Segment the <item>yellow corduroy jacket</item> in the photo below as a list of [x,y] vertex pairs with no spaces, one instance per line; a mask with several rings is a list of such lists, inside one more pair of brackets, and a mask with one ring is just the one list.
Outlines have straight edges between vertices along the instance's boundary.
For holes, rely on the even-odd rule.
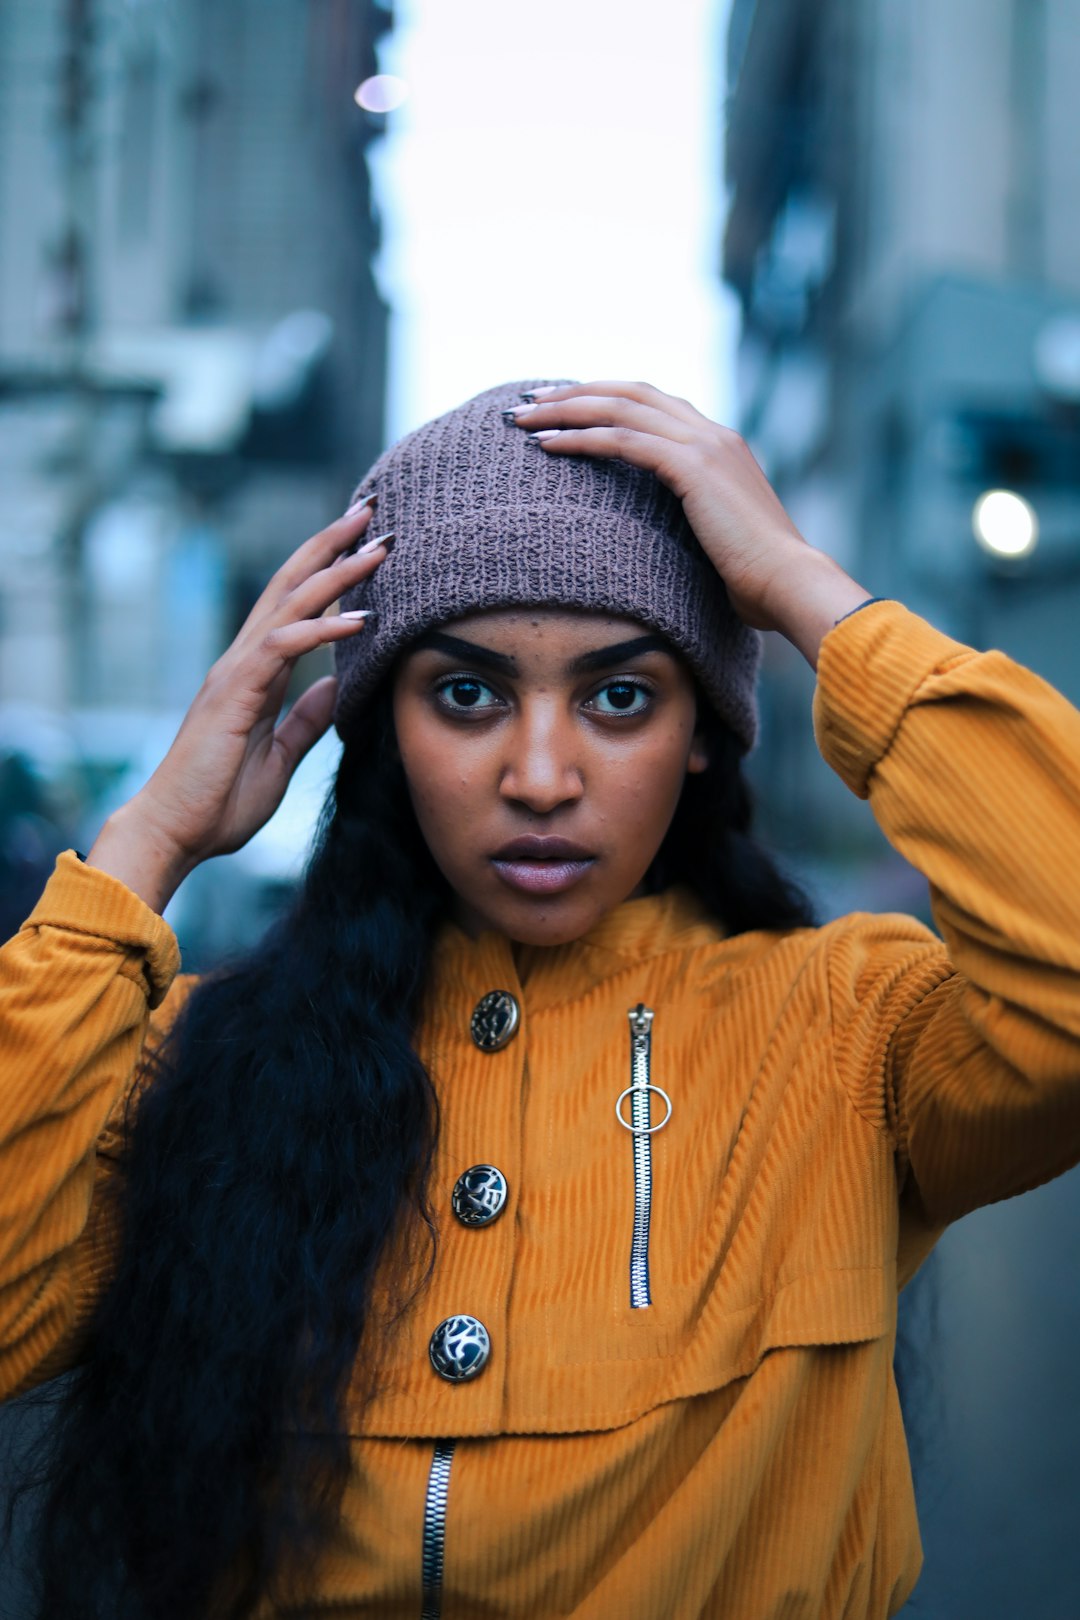
[[[441,1097],[442,1134],[431,1196],[441,1215],[437,1269],[380,1359],[383,1374],[361,1424],[350,1399],[355,1466],[338,1535],[323,1557],[310,1604],[347,1617],[674,1620],[873,1620],[897,1612],[915,1584],[921,1556],[907,1454],[892,1371],[897,1295],[950,1219],[1057,1175],[1080,1155],[1080,714],[1042,681],[997,652],[976,655],[894,603],[878,602],[839,623],[823,645],[814,717],[820,749],[903,854],[928,876],[940,939],[909,917],[855,914],[818,929],[727,937],[687,893],[629,901],[571,946],[515,954],[505,938],[447,930],[436,949],[436,992],[419,1047]],[[72,1364],[114,1250],[103,1191],[116,1152],[116,1118],[152,1022],[166,1024],[186,990],[171,929],[122,885],[66,855],[20,935],[0,952],[0,1395],[16,1393]],[[651,1080],[670,1097],[670,1120],[650,1136],[648,1305],[630,1302],[630,1259],[642,1191],[636,1139],[616,1119],[615,1101],[631,1081],[630,1008],[653,1009]],[[432,1370],[428,1339],[441,1320],[466,1312],[487,1327],[491,1357],[475,1379],[448,1383]],[[509,1190],[499,1219],[468,1228],[449,1212],[454,1182],[473,1164],[497,1165]],[[521,1024],[502,1050],[481,1051],[469,1032],[475,1005],[496,988],[517,999]],[[668,1106],[653,1092],[653,1124]]]

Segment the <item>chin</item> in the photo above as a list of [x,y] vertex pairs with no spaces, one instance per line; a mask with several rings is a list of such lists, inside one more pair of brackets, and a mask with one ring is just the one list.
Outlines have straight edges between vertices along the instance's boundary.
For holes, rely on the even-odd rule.
[[502,934],[515,943],[543,947],[569,944],[584,936],[605,916],[620,904],[623,897],[600,898],[569,893],[564,896],[529,899],[509,895],[504,902],[483,907],[483,927]]
[[596,924],[603,912],[580,921],[565,921],[549,916],[532,923],[526,922],[501,929],[513,943],[541,947],[554,947],[571,943],[583,937]]

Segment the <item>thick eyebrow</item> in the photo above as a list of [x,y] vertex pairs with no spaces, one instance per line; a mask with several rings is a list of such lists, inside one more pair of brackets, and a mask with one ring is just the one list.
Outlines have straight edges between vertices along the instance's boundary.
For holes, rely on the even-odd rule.
[[670,654],[671,648],[663,635],[649,634],[597,649],[579,656],[568,665],[568,672],[572,674],[583,674],[603,670],[649,652],[660,651]]
[[436,630],[431,630],[414,642],[414,650],[429,649],[442,652],[453,658],[508,675],[518,675],[517,661],[512,657],[463,639],[448,635]]
[[[517,662],[513,657],[437,630],[430,630],[417,640],[413,650],[431,649],[460,660],[504,674],[516,676],[519,672]],[[649,652],[660,651],[670,654],[671,649],[665,638],[657,634],[647,634],[581,654],[567,664],[567,673],[577,675],[601,671]]]

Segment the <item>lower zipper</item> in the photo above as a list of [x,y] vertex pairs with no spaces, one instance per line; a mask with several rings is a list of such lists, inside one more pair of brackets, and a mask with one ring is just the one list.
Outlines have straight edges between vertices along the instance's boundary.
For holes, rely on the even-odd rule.
[[422,1565],[423,1599],[421,1620],[441,1620],[449,1475],[456,1441],[451,1439],[436,1441],[430,1467],[424,1513],[422,1545]]

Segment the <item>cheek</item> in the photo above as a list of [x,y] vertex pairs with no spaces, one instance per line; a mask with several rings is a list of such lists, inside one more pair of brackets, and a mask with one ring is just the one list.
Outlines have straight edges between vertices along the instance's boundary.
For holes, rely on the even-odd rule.
[[676,802],[684,783],[692,740],[692,724],[676,721],[657,732],[646,768],[646,788],[659,804]]
[[686,765],[690,742],[690,730],[686,727],[674,724],[650,739],[648,745],[621,769],[616,768],[601,772],[605,820],[626,830],[635,846],[659,839],[667,829],[686,781]]
[[448,746],[444,735],[422,721],[406,720],[398,728],[398,747],[410,794],[420,824],[430,842],[453,839],[456,828],[459,835],[463,825],[462,812],[482,791],[474,764],[464,760],[460,751]]

